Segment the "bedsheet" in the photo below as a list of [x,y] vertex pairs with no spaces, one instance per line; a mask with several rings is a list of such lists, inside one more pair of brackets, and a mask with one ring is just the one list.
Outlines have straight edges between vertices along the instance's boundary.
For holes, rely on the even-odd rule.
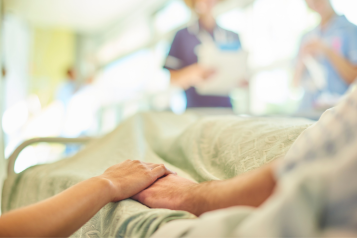
[[[17,175],[8,177],[4,184],[2,209],[4,212],[40,201],[56,194],[83,180],[103,173],[105,169],[114,164],[119,163],[127,159],[138,159],[144,161],[156,163],[164,163],[180,175],[198,182],[213,180],[226,179],[254,169],[279,157],[284,156],[294,141],[312,122],[304,119],[268,118],[260,118],[229,116],[201,117],[192,114],[176,115],[169,113],[142,113],[136,115],[119,125],[114,131],[91,143],[84,149],[72,157],[50,164],[34,166]],[[116,203],[110,203],[104,207],[71,237],[149,237],[169,221],[181,219],[195,219],[196,217],[188,212],[163,209],[151,209],[131,199],[127,199]]]
[[173,238],[184,237],[188,238],[209,237],[303,237],[357,237],[357,187],[355,182],[357,178],[357,88],[353,86],[337,106],[324,112],[319,121],[304,131],[293,144],[284,158],[277,166],[275,172],[277,183],[274,193],[258,208],[253,208],[238,206],[205,213],[198,219],[173,221],[159,229],[151,238]]

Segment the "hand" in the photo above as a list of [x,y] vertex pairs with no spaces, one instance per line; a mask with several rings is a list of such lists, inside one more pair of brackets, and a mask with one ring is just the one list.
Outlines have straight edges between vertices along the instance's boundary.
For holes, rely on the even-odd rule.
[[249,80],[247,79],[242,79],[244,80],[240,80],[238,84],[238,87],[241,88],[248,88],[250,84]]
[[148,188],[140,192],[134,196],[132,198],[152,208],[163,208],[175,210],[181,210],[188,211],[194,214],[197,214],[195,210],[195,201],[197,201],[198,197],[194,197],[193,193],[199,184],[196,183],[184,178],[180,177],[176,175],[169,175],[158,180]]
[[172,82],[186,89],[192,86],[194,86],[198,84],[207,79],[215,73],[214,69],[209,69],[198,64],[193,64],[191,65],[186,67],[182,69],[174,71],[175,70],[170,70],[171,76],[171,78]]
[[128,198],[136,194],[149,186],[153,183],[159,178],[166,175],[175,173],[166,168],[163,164],[157,164],[147,163],[136,160],[127,160],[122,163],[112,166],[105,171],[102,175],[98,176],[100,178],[108,181],[110,186],[111,201],[114,202]]
[[312,55],[325,54],[329,48],[322,40],[318,39],[314,39],[309,41],[302,47],[300,54],[303,57],[308,55]]
[[198,216],[206,212],[215,210],[239,205],[257,207],[261,205],[273,192],[275,188],[276,182],[274,175],[276,161],[257,169],[227,180],[220,181],[218,180],[206,182],[198,184],[187,179],[174,175],[169,175],[158,180],[148,188],[140,192],[134,196],[132,198],[152,208],[162,208],[187,211],[192,213]]

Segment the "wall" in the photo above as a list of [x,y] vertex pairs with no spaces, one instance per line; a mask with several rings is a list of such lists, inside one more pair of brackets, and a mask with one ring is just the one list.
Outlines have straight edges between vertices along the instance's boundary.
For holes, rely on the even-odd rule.
[[33,33],[33,42],[30,67],[31,68],[30,93],[37,94],[41,102],[42,106],[48,105],[55,97],[57,89],[64,81],[66,77],[66,72],[68,68],[74,64],[75,58],[75,35],[72,31],[65,29],[39,28],[34,28]]
[[[3,133],[1,129],[0,132],[0,205],[1,203],[3,181],[6,175],[5,168],[6,170],[6,164],[4,156],[4,148]],[[0,127],[2,124],[3,105],[4,103],[4,90],[3,86],[2,73],[0,73]],[[0,37],[2,34],[2,8],[2,0],[0,0]],[[2,65],[1,61],[2,57],[2,52],[1,45],[3,44],[0,44],[0,65]],[[1,205],[0,207],[0,216],[1,214]],[[0,40],[2,40],[1,37]]]

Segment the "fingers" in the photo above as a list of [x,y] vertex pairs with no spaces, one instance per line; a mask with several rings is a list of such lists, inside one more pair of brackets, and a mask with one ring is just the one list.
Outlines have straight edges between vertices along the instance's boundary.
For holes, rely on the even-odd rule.
[[140,201],[141,193],[140,191],[139,193],[138,193],[135,195],[131,197],[131,198],[135,200]]
[[[154,175],[157,175],[157,172],[159,176],[160,175],[158,178],[164,176],[164,175],[173,174],[177,174],[177,173],[167,168],[166,167],[164,164],[157,164],[144,162],[140,162],[143,164],[147,167],[151,169],[153,171]],[[160,176],[161,173],[159,172],[163,172],[162,176],[161,174]],[[159,167],[160,167],[160,169],[156,169]],[[154,170],[155,169],[157,170]]]
[[176,173],[166,168],[165,165],[161,164],[156,164],[156,166],[152,168],[152,172],[153,176],[156,176],[154,177],[159,178],[166,175],[171,174],[176,174]]

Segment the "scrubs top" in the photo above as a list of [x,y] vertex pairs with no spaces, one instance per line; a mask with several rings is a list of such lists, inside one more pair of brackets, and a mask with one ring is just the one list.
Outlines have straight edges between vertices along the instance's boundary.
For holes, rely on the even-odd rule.
[[[357,65],[357,26],[348,21],[345,16],[336,16],[329,22],[327,26],[323,29],[319,26],[303,37],[302,44],[303,44],[312,38],[316,37],[320,39],[332,49],[337,52],[354,65]],[[313,92],[306,91],[302,102],[301,109],[312,109],[314,103],[317,99],[323,93],[342,96],[348,90],[349,86],[343,79],[327,57],[323,56],[318,56],[317,61],[323,66],[326,77],[326,87],[321,90]]]
[[[188,27],[178,31],[175,36],[165,63],[164,68],[171,70],[178,70],[198,62],[197,56],[195,52],[195,48],[202,43],[200,39],[199,34],[203,32],[210,35],[217,46],[223,50],[238,50],[242,48],[238,34],[229,31],[217,26],[216,27],[213,32],[206,32],[206,31],[199,22],[196,22]],[[231,107],[230,97],[220,96],[211,96],[201,95],[197,93],[193,86],[185,91],[187,99],[187,108],[198,107]]]

